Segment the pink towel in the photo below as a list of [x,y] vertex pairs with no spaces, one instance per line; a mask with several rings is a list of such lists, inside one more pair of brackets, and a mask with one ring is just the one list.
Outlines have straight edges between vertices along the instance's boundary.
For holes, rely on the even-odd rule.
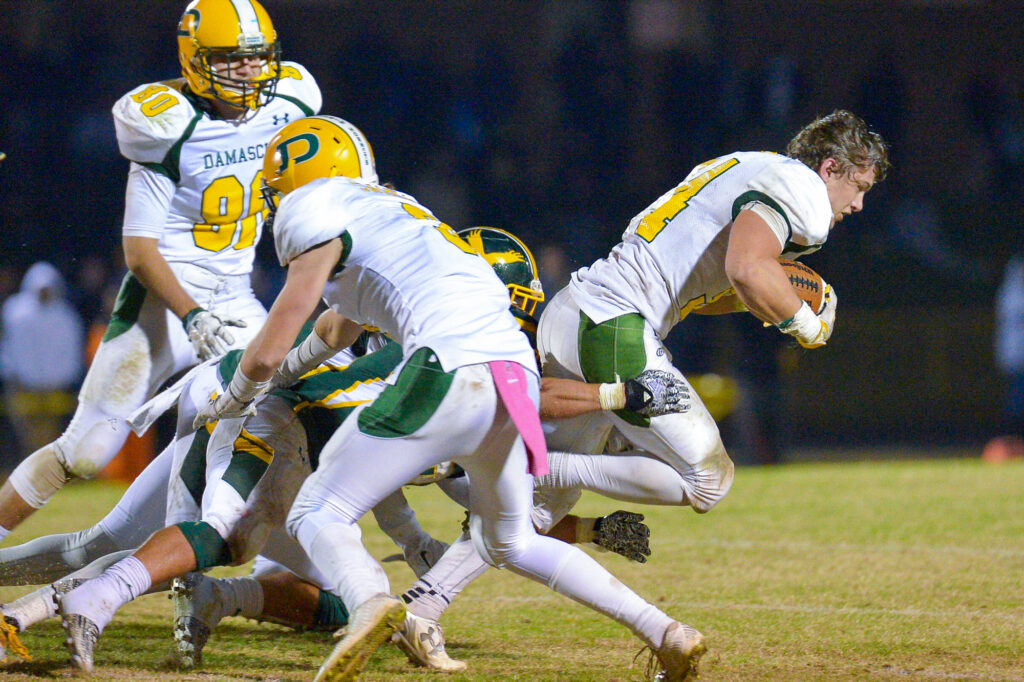
[[514,423],[519,431],[527,448],[528,462],[528,473],[537,476],[549,474],[546,443],[540,421],[537,407],[529,396],[525,371],[520,364],[508,361],[493,361],[488,363],[499,394]]

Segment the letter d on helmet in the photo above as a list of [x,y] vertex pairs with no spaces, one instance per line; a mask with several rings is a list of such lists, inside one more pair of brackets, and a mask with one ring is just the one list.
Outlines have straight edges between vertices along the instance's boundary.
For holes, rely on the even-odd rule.
[[[349,122],[333,116],[312,116],[294,122],[281,129],[269,142],[263,165],[263,183],[272,196],[288,193],[318,178],[342,176],[366,183],[377,183],[377,177],[372,149],[362,132]],[[276,201],[269,206],[276,207]]]

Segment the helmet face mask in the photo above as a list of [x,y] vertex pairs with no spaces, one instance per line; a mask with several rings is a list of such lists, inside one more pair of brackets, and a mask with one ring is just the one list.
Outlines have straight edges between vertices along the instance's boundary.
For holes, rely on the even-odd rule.
[[474,227],[459,231],[458,235],[473,247],[490,264],[509,291],[512,306],[521,310],[530,316],[534,315],[537,305],[546,299],[540,282],[535,259],[525,243],[507,231],[491,227]]
[[362,132],[352,124],[337,117],[321,115],[304,118],[287,125],[277,132],[268,144],[264,158],[262,188],[263,198],[271,216],[275,213],[282,196],[316,179],[343,176],[362,183],[376,183],[378,179],[372,149]]
[[[257,0],[193,0],[183,14],[178,30],[178,52],[183,74],[192,92],[201,97],[222,102],[233,108],[255,110],[274,96],[280,75],[281,48],[269,16]],[[253,74],[238,74],[239,69]],[[254,60],[259,68],[252,68]]]

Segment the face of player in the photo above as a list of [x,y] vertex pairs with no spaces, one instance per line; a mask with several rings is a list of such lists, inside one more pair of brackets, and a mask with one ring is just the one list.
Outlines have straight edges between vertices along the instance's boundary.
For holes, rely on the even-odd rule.
[[227,56],[211,55],[209,59],[210,67],[220,76],[239,81],[247,81],[257,78],[262,73],[266,60],[264,55],[256,54],[248,54],[246,55],[239,55],[229,58]]
[[827,159],[822,165],[819,174],[825,182],[833,214],[833,226],[847,216],[862,210],[865,195],[872,187],[876,178],[876,173],[873,166],[865,169],[855,168],[850,172],[840,172],[838,163],[833,159]]

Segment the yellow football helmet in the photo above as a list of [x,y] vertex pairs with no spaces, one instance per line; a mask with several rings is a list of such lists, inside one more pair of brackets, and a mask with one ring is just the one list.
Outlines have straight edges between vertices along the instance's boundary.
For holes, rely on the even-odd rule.
[[458,231],[458,235],[485,258],[508,288],[513,306],[532,316],[538,304],[544,301],[545,297],[534,257],[524,242],[508,231],[491,227],[473,227]]
[[[192,92],[201,97],[218,100],[236,108],[254,110],[273,97],[280,74],[281,50],[275,29],[267,12],[257,0],[193,0],[186,8],[177,30],[178,54],[184,76]],[[259,75],[249,78],[233,76],[232,70],[242,59],[258,57],[261,67]]]
[[263,172],[263,195],[267,206],[272,212],[276,210],[280,195],[286,194],[318,178],[342,176],[366,183],[378,182],[372,148],[360,130],[350,123],[334,116],[321,115],[304,118],[286,125],[271,138],[265,153]]

